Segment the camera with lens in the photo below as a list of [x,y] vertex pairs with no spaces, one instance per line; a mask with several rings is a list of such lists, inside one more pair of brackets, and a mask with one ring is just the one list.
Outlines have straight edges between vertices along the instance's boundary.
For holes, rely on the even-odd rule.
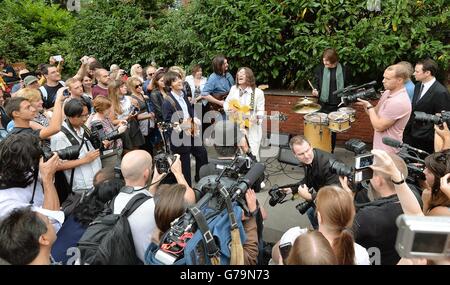
[[74,160],[78,159],[79,155],[79,145],[73,145],[60,150],[52,152],[50,148],[46,147],[42,147],[42,152],[44,161],[48,161],[53,155],[55,153],[57,153],[59,158],[63,160]]
[[317,194],[317,193],[313,187],[312,187],[307,191],[312,195],[313,199],[310,201],[305,201],[300,203],[295,207],[299,212],[301,215],[305,214],[308,209],[314,206],[314,201]]
[[395,247],[400,257],[411,258],[444,259],[450,257],[450,217],[413,216],[403,215],[399,215],[396,221],[398,229],[396,243]]
[[171,167],[171,163],[169,162],[169,158],[173,163],[175,160],[175,156],[172,155],[164,152],[157,154],[154,158],[154,162],[157,170],[159,174],[165,173],[169,173],[170,167]]
[[356,155],[367,153],[367,144],[366,144],[362,141],[358,139],[351,139],[345,142],[345,149],[352,152]]
[[341,98],[341,104],[347,105],[357,101],[358,98],[366,100],[371,100],[378,99],[378,96],[375,90],[374,85],[376,85],[376,80],[359,86],[349,86],[345,88],[334,91],[333,94]]
[[92,121],[91,129],[90,140],[95,149],[103,149],[103,141],[108,140],[106,141],[111,141],[119,139],[121,135],[117,129],[114,130],[109,133],[105,133],[103,127],[103,125],[98,121],[94,121],[93,123]]
[[281,204],[285,202],[285,200],[284,200],[287,194],[283,191],[276,185],[270,190],[269,191],[269,197],[270,195],[269,205],[273,207],[277,204]]
[[436,125],[442,125],[445,121],[450,128],[450,111],[441,111],[440,116],[426,113],[418,111],[414,111],[414,120],[420,122],[428,123],[432,123]]
[[347,166],[345,163],[335,160],[334,161],[330,161],[330,170],[331,172],[336,174],[339,176],[345,176],[351,181],[353,180],[354,168],[352,167]]

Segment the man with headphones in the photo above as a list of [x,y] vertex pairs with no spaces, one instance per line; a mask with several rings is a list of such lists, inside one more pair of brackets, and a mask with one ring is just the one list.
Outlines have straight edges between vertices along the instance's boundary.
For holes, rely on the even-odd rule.
[[51,151],[57,151],[73,145],[80,145],[79,156],[77,160],[66,160],[62,162],[61,167],[57,170],[63,170],[66,178],[73,192],[81,192],[93,189],[93,180],[96,173],[102,168],[101,163],[99,150],[94,148],[92,144],[89,140],[88,132],[85,128],[84,125],[88,118],[89,112],[85,102],[77,99],[73,99],[65,103],[64,112],[67,118],[64,121],[61,127],[61,131],[55,135],[51,137]]

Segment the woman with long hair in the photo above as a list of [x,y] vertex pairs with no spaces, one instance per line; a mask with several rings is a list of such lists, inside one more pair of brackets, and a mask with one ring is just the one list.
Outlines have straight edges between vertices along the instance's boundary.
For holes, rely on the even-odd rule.
[[[315,202],[317,209],[317,214],[319,226],[318,230],[328,241],[336,255],[338,264],[343,265],[369,265],[370,263],[368,254],[365,248],[355,243],[353,237],[351,228],[353,224],[353,220],[355,215],[355,209],[352,195],[345,190],[337,186],[325,186],[318,191]],[[300,235],[304,234],[309,230],[295,227],[288,230],[274,247],[272,253],[272,260],[280,260],[279,244],[294,243],[295,239]]]
[[151,85],[152,90],[150,98],[151,101],[154,109],[156,122],[163,122],[162,105],[165,99],[168,95],[167,96],[167,91],[165,87],[164,80],[164,76],[166,72],[164,69],[161,69],[157,71],[152,80]]
[[127,81],[128,88],[131,93],[131,97],[134,104],[139,110],[139,113],[136,118],[139,122],[139,126],[142,134],[144,136],[145,142],[140,148],[152,154],[153,150],[153,147],[150,133],[154,129],[155,125],[153,120],[155,116],[148,96],[144,95],[143,88],[143,82],[137,77],[130,77]]
[[128,151],[137,149],[146,142],[140,130],[138,122],[136,118],[137,114],[133,105],[131,97],[126,95],[128,91],[126,82],[121,80],[114,80],[109,83],[108,91],[112,106],[112,110],[110,114],[110,117],[114,125],[116,126],[124,122],[128,122],[128,128],[122,136],[124,154]]

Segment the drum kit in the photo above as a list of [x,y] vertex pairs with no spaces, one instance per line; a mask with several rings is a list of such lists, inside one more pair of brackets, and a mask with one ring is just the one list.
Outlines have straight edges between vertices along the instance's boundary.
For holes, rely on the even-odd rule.
[[297,102],[292,109],[295,113],[304,114],[304,136],[314,148],[318,148],[331,153],[331,132],[334,132],[338,133],[346,131],[351,128],[351,123],[355,122],[356,118],[356,110],[349,107],[343,107],[338,109],[338,111],[329,113],[329,114],[318,112],[322,107],[317,103],[317,97],[309,97],[306,96]]

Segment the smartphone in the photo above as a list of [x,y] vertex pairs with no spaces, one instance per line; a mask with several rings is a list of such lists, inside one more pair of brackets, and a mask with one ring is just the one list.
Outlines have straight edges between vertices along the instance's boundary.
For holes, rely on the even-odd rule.
[[55,61],[59,62],[62,61],[62,56],[60,55],[54,55],[53,57]]
[[367,180],[371,179],[373,176],[373,170],[370,168],[363,168],[365,169],[358,170],[355,172],[354,177],[354,182],[357,183]]
[[366,154],[363,154],[356,157],[355,158],[355,169],[359,170],[360,169],[366,168],[372,165],[373,165],[374,159],[374,155],[370,153]]
[[289,241],[288,243],[280,244],[279,247],[280,254],[283,260],[283,263],[286,260],[289,254],[290,250],[292,246],[292,245]]

